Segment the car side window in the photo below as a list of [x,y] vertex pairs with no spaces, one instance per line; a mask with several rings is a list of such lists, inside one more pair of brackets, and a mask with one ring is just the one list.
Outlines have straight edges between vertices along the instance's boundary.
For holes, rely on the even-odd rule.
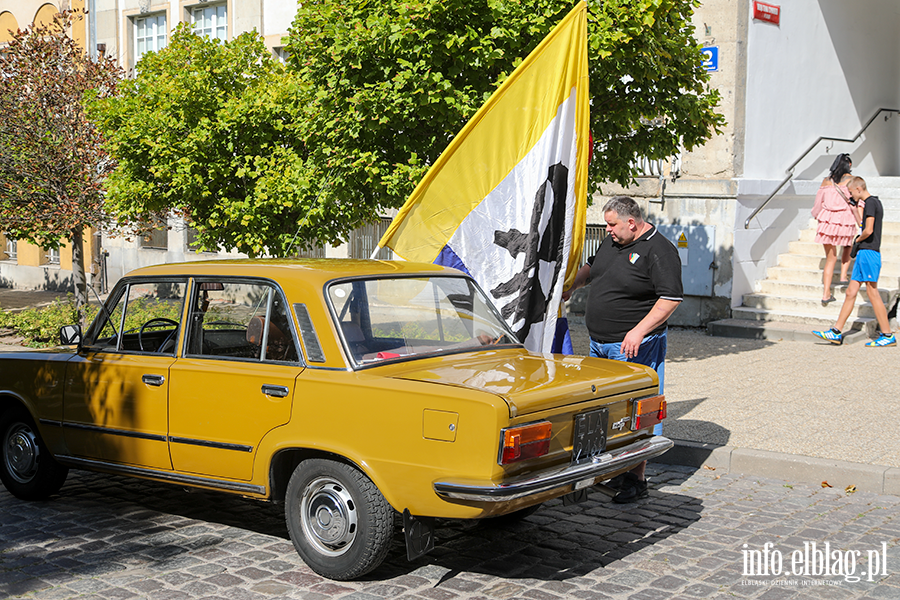
[[248,281],[222,280],[204,280],[197,280],[194,286],[190,303],[189,326],[186,355],[211,358],[259,361],[298,362],[298,352],[282,294],[272,284]]
[[129,281],[110,296],[111,300],[100,313],[92,327],[85,344],[99,350],[174,355],[180,330],[186,287],[185,281]]

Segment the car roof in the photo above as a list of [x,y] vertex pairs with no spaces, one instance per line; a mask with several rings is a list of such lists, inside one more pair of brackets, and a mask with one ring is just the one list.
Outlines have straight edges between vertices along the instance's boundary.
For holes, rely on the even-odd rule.
[[445,274],[462,275],[458,270],[429,263],[358,259],[229,259],[160,264],[136,269],[128,273],[126,277],[171,276],[177,275],[200,276],[238,276],[270,278],[277,281],[283,278],[294,278],[299,276],[311,284],[317,281],[322,283],[339,278],[357,276],[408,275],[417,274]]

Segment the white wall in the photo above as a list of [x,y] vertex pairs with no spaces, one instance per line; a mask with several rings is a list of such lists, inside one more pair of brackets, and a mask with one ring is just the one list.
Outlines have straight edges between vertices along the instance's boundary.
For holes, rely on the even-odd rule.
[[[900,108],[900,88],[897,83],[900,70],[900,4],[895,0],[871,0],[852,2],[841,0],[793,0],[780,2],[782,11],[780,25],[752,19],[752,2],[746,2],[751,15],[748,30],[748,43],[745,159],[743,173],[745,179],[782,179],[786,168],[819,136],[852,137],[879,107]],[[857,144],[835,143],[829,151],[827,143],[820,143],[795,172],[798,179],[817,179],[826,174],[835,154],[849,151],[854,159],[854,172],[865,175],[900,175],[898,156],[898,117],[886,123],[878,119]]]
[[296,14],[298,7],[298,3],[291,0],[263,0],[263,30],[261,33],[266,36],[277,34],[286,35],[289,28]]

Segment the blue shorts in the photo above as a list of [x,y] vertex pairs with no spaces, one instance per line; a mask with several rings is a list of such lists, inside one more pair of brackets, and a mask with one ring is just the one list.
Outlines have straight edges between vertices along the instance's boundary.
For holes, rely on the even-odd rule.
[[[659,380],[659,393],[664,394],[664,364],[667,348],[667,334],[665,330],[661,333],[651,335],[644,338],[639,348],[638,355],[629,361],[621,351],[621,343],[601,343],[592,339],[590,343],[590,356],[635,363],[651,367],[657,372]],[[653,435],[662,435],[662,422],[654,426]]]
[[881,257],[880,252],[874,250],[864,249],[860,249],[857,254],[851,277],[851,280],[862,282],[877,282],[880,276],[881,264]]

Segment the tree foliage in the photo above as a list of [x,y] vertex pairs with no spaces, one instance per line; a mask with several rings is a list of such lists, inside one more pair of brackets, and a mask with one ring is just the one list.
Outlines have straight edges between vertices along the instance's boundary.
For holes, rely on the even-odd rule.
[[65,239],[72,243],[76,302],[80,307],[86,300],[86,281],[82,247],[83,230],[100,225],[106,220],[102,192],[102,179],[112,168],[99,133],[85,115],[82,102],[86,94],[103,97],[114,94],[119,72],[113,61],[102,59],[93,62],[68,34],[73,22],[84,17],[77,11],[63,11],[51,23],[17,31],[0,57],[0,215],[0,227],[9,237],[33,243],[44,248],[58,248]]
[[[188,24],[180,24],[173,32],[167,48],[141,57],[135,77],[121,82],[119,97],[98,100],[90,106],[90,113],[107,136],[109,150],[119,165],[108,181],[108,202],[123,226],[139,229],[175,210],[197,229],[199,243],[204,249],[236,248],[251,255],[285,253],[302,215],[308,211],[321,174],[315,165],[308,165],[304,157],[302,138],[298,134],[298,123],[302,121],[303,95],[297,82],[269,52],[259,36],[247,32],[225,43],[194,34]],[[312,240],[320,234],[312,231]]]
[[[335,203],[356,198],[376,198],[389,206],[403,200],[452,138],[498,86],[574,5],[570,0],[534,0],[526,3],[507,0],[404,0],[374,3],[367,0],[302,3],[291,29],[288,46],[292,67],[312,86],[316,105],[306,135],[314,161],[335,166],[341,176],[332,189]],[[592,192],[610,180],[626,186],[633,181],[635,158],[669,158],[678,152],[680,146],[690,149],[706,141],[725,121],[714,110],[719,98],[717,91],[707,89],[701,54],[690,19],[698,0],[595,0],[589,3],[589,56],[592,134],[595,142],[590,172]]]
[[[203,248],[233,247],[250,254],[287,254],[295,233],[302,244],[335,243],[385,209],[400,206],[452,138],[521,61],[572,8],[572,0],[444,0],[320,1],[301,2],[286,43],[290,59],[286,68],[268,54],[260,38],[246,33],[225,44],[197,36],[185,25],[175,31],[167,48],[142,58],[135,78],[122,83],[120,97],[98,101],[91,109],[120,165],[109,179],[109,203],[131,224],[175,209],[198,228]],[[590,169],[592,192],[608,181],[631,183],[635,157],[664,158],[706,141],[724,121],[714,110],[719,94],[708,89],[690,19],[697,0],[595,0],[589,4],[589,48],[594,156]]]

